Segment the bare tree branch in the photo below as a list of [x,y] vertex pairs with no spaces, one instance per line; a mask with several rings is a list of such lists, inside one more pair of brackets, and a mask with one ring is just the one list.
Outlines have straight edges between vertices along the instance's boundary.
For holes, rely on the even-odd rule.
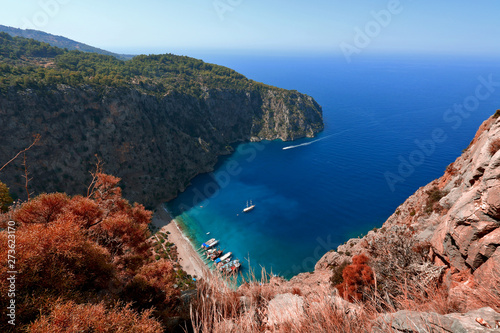
[[95,190],[95,185],[98,179],[98,174],[102,173],[102,162],[96,153],[96,155],[95,156],[97,160],[96,164],[96,168],[95,172],[90,172],[92,176],[92,180],[88,188],[87,193],[87,197],[91,197],[93,194]]
[[30,180],[31,182],[32,178],[29,178],[29,173],[27,164],[26,159],[26,153],[24,153],[24,157],[23,162],[24,170],[25,172],[23,176],[25,178],[25,182],[24,186],[27,194],[27,201],[29,201],[32,193],[30,193],[28,188],[29,182]]
[[20,155],[31,149],[36,143],[40,140],[41,136],[40,134],[36,134],[33,143],[28,147],[20,151],[10,160],[1,167],[0,170],[1,171],[8,165],[12,162]]

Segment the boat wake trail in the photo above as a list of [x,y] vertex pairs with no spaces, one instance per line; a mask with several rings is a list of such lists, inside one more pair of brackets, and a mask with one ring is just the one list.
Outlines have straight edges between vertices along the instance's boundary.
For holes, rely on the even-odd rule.
[[306,146],[310,145],[316,142],[324,140],[330,137],[339,135],[345,132],[350,131],[350,129],[348,129],[340,132],[329,135],[319,139],[304,143],[297,145],[289,146],[282,148],[284,150]]

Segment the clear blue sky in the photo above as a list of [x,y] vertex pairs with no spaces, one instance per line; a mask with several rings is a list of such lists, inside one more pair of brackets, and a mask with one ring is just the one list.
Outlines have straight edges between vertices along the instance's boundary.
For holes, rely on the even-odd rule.
[[244,51],[295,53],[341,53],[341,45],[355,45],[356,27],[364,31],[368,26],[373,29],[369,45],[361,44],[364,52],[402,53],[438,53],[500,55],[500,22],[498,18],[500,11],[500,0],[465,1],[399,0],[399,12],[391,15],[389,25],[376,27],[371,11],[387,10],[390,1],[364,0],[158,0],[129,1],[125,0],[1,0],[0,24],[21,28],[32,28],[63,36],[101,48],[120,53],[164,53],[169,52],[187,54],[191,51]]

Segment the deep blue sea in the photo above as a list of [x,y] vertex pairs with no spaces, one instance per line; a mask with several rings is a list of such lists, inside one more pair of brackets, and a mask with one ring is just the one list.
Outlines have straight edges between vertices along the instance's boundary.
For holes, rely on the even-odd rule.
[[[259,273],[261,267],[288,278],[301,272],[313,270],[315,262],[327,251],[382,224],[408,196],[420,187],[441,176],[447,165],[454,161],[469,144],[480,124],[500,107],[500,62],[476,58],[416,56],[360,56],[349,64],[341,57],[284,57],[201,55],[203,60],[232,68],[251,79],[287,89],[294,89],[312,96],[323,108],[325,130],[314,139],[304,139],[293,142],[278,141],[240,144],[233,155],[221,159],[213,173],[197,176],[187,190],[166,206],[182,224],[196,248],[211,236],[220,239],[220,248],[232,252],[243,261],[243,273],[248,272],[249,265]],[[257,206],[251,213],[241,213],[249,199]],[[291,150],[282,148],[299,145]]]

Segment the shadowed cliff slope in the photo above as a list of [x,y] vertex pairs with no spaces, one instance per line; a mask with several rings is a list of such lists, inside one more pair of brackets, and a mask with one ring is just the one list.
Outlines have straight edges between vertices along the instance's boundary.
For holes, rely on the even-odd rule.
[[[1,132],[0,161],[6,161],[16,152],[30,144],[33,134],[41,134],[41,143],[27,153],[29,168],[32,178],[31,189],[38,193],[60,191],[72,194],[85,192],[84,184],[88,183],[89,173],[99,155],[104,163],[104,170],[123,179],[124,195],[129,199],[150,205],[173,198],[179,191],[185,189],[191,179],[200,173],[211,171],[219,156],[233,151],[231,144],[236,142],[279,139],[292,140],[303,137],[312,137],[323,129],[322,109],[312,98],[303,94],[257,83],[225,67],[205,63],[199,60],[171,55],[151,56],[140,56],[126,62],[108,56],[61,50],[42,43],[0,34],[2,47],[0,51],[0,120]],[[8,184],[14,194],[22,195],[22,167],[19,160],[3,172],[2,181]]]

